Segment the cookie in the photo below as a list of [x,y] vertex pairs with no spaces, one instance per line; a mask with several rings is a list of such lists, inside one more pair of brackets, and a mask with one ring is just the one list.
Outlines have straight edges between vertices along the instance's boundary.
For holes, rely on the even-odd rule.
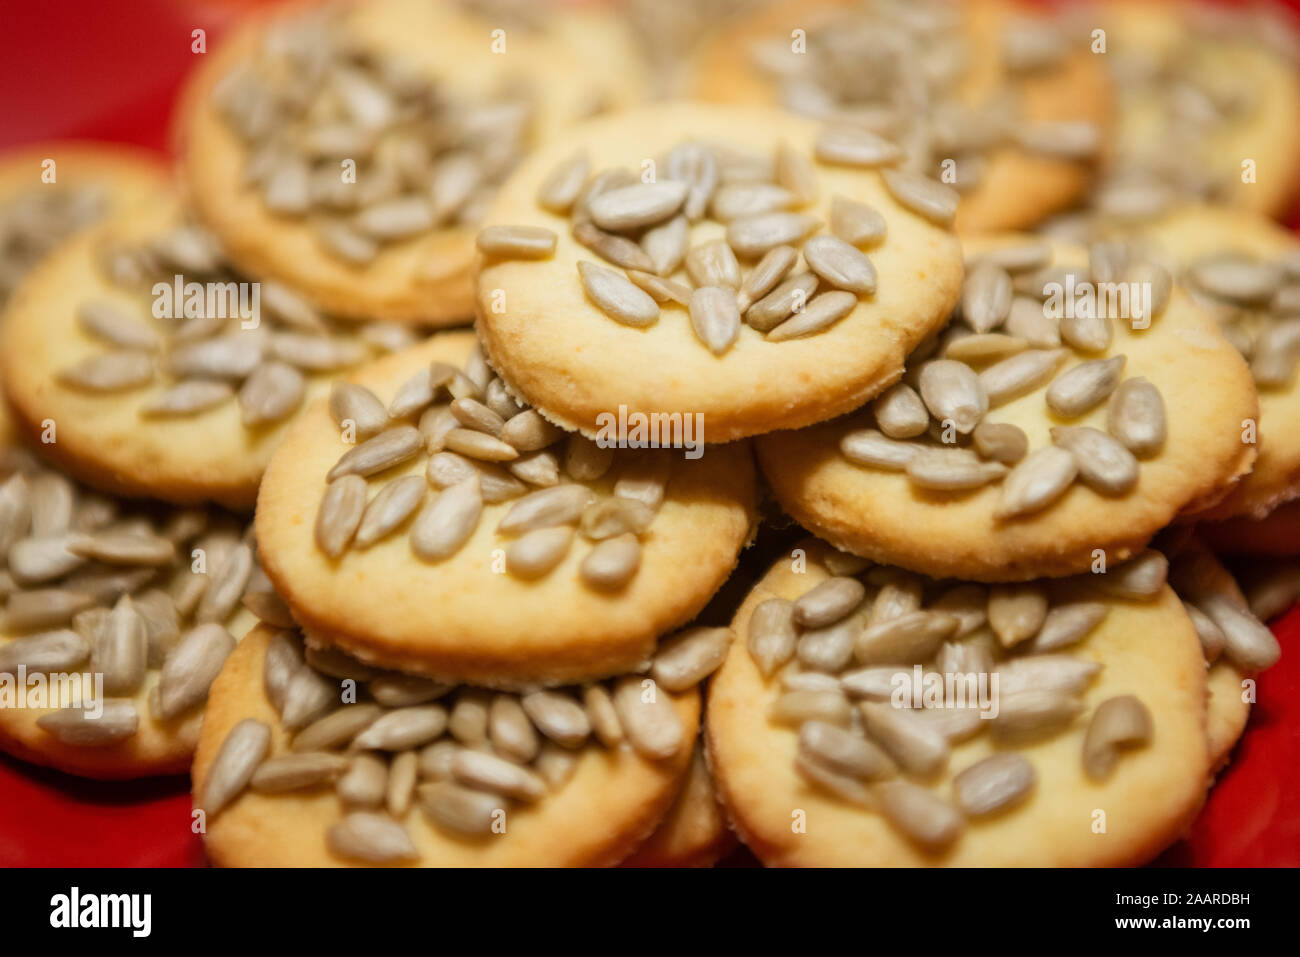
[[193,755],[207,691],[223,659],[253,620],[240,603],[246,592],[265,606],[269,589],[256,570],[241,520],[219,511],[175,509],[120,501],[85,489],[42,463],[24,447],[6,444],[0,469],[0,578],[5,607],[0,619],[0,750],[26,761],[89,778],[118,779],[185,772]]
[[0,156],[0,309],[4,306],[28,271],[60,241],[118,210],[128,208],[150,198],[166,188],[167,170],[155,155],[127,146],[74,141],[56,141],[27,147]]
[[1125,599],[1104,590],[1101,576],[994,588],[928,580],[883,565],[861,573],[861,565],[810,540],[767,572],[732,623],[738,637],[708,689],[706,740],[719,794],[741,838],[765,864],[788,866],[1121,866],[1146,862],[1183,833],[1203,802],[1209,769],[1205,732],[1205,663],[1193,628],[1174,593],[1157,578],[1144,599]]
[[550,420],[590,436],[618,436],[647,422],[658,431],[680,416],[711,444],[823,420],[863,403],[896,377],[904,354],[929,333],[955,302],[961,275],[959,247],[949,228],[956,195],[937,182],[896,170],[874,169],[896,146],[869,134],[844,136],[803,119],[769,110],[675,102],[596,119],[526,160],[502,189],[478,238],[478,331],[491,365],[512,388]]
[[680,792],[655,832],[622,863],[622,867],[662,868],[673,867],[709,867],[725,856],[736,844],[735,836],[729,829],[717,799],[702,743],[696,746],[686,778]]
[[372,664],[484,685],[549,684],[628,671],[652,651],[657,637],[694,617],[728,576],[755,520],[755,479],[748,445],[709,447],[694,461],[677,450],[616,450],[564,433],[510,397],[486,367],[469,332],[448,332],[364,368],[291,427],[266,473],[256,510],[259,552],[271,578],[314,640],[334,645]]
[[544,26],[481,14],[432,0],[385,0],[252,19],[212,53],[184,95],[179,124],[183,174],[201,220],[219,236],[241,268],[301,290],[323,309],[343,316],[448,325],[472,318],[471,266],[475,223],[494,189],[527,149],[556,136],[580,115],[640,99],[645,80],[631,41],[614,19],[596,12],[557,12]]
[[1292,119],[1300,110],[1300,78],[1297,74],[1297,32],[1290,14],[1270,4],[1227,6],[1125,0],[1090,9],[1083,5],[1071,18],[1084,30],[1105,29],[1107,53],[1094,59],[1110,70],[1116,88],[1116,132],[1106,172],[1089,201],[1094,208],[1139,222],[1180,201],[1203,200],[1279,217],[1287,212],[1300,178],[1300,133]]
[[1256,453],[1242,426],[1259,410],[1248,368],[1208,316],[1151,264],[1140,281],[1112,283],[1080,248],[1034,240],[1001,240],[968,247],[970,266],[960,314],[942,335],[911,356],[902,383],[853,415],[806,430],[771,434],[755,440],[759,463],[779,504],[801,524],[841,549],[928,574],[996,582],[1060,576],[1126,560],[1182,512],[1211,505],[1248,469]]
[[701,55],[698,86],[702,98],[726,102],[782,105],[798,113],[866,128],[897,138],[907,151],[906,164],[953,184],[963,193],[956,224],[962,234],[1026,228],[1077,200],[1090,184],[1096,157],[1103,148],[1111,110],[1111,91],[1104,69],[1089,50],[1089,33],[1070,29],[1022,4],[988,0],[958,4],[942,3],[783,3],[749,19],[745,26],[721,28]]
[[221,866],[332,866],[378,864],[467,867],[598,866],[614,864],[655,829],[688,775],[693,737],[699,721],[699,693],[693,686],[673,694],[636,674],[574,692],[492,693],[372,670],[334,654],[315,669],[295,634],[255,628],[230,657],[211,691],[193,771],[195,803],[203,812],[205,846],[212,861]]
[[[1293,424],[1300,420],[1300,378],[1296,372],[1300,354],[1300,242],[1288,231],[1261,217],[1240,211],[1208,206],[1185,206],[1134,229],[1114,228],[1118,244],[1128,240],[1148,256],[1161,259],[1206,310],[1220,322],[1224,335],[1247,357],[1259,396],[1258,453],[1253,469],[1230,495],[1200,516],[1208,521],[1233,517],[1262,518],[1278,505],[1300,495],[1300,437]],[[1123,248],[1111,243],[1112,252]]]
[[[289,288],[234,272],[210,234],[188,223],[176,202],[162,199],[147,206],[140,205],[69,241],[40,265],[10,303],[0,337],[0,374],[19,429],[62,469],[110,493],[191,504],[213,501],[238,510],[252,508],[261,474],[289,419],[326,388],[330,377],[379,353],[387,342],[384,327],[342,325],[320,314]],[[414,341],[400,328],[398,345]]]

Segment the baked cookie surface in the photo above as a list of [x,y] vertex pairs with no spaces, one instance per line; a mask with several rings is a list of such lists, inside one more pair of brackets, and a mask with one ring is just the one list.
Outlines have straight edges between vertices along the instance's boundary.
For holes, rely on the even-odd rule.
[[[1104,71],[1088,48],[1089,37],[1022,4],[983,0],[964,3],[781,3],[750,18],[744,26],[720,29],[701,54],[697,85],[701,98],[723,102],[782,105],[801,114],[858,125],[898,138],[908,151],[906,162],[933,176],[949,172],[962,194],[956,229],[971,233],[1024,228],[1071,204],[1087,190],[1111,120],[1111,89]],[[923,77],[906,69],[916,63],[933,64]]]
[[[930,331],[954,302],[961,279],[957,241],[941,221],[951,218],[951,190],[930,180],[904,179],[898,189],[923,191],[934,221],[906,206],[875,167],[877,151],[895,148],[878,138],[818,141],[824,132],[813,122],[768,110],[677,102],[594,120],[526,161],[503,188],[485,221],[477,277],[480,336],[489,361],[508,384],[552,421],[592,436],[622,413],[702,416],[704,441],[718,442],[819,421],[857,406],[897,377],[903,354]],[[493,245],[503,235],[544,237],[550,248],[525,260],[515,246]],[[800,246],[808,265],[797,264]]]
[[[297,647],[289,634],[262,627],[254,630],[234,653],[213,686],[193,772],[195,802],[206,814],[205,847],[218,866],[343,866],[350,863],[466,867],[603,866],[615,863],[656,828],[687,775],[701,708],[697,689],[671,695],[658,688],[655,708],[627,701],[617,688],[612,692],[624,733],[640,706],[655,714],[654,727],[673,731],[652,739],[661,752],[650,757],[628,738],[600,745],[587,723],[564,745],[553,740],[563,723],[534,728],[515,696],[441,687],[389,676],[360,677],[356,703],[340,704],[340,685],[289,652],[288,673],[275,657]],[[313,714],[301,707],[302,696],[275,676],[329,688]],[[415,705],[379,706],[399,686]],[[509,726],[523,735],[504,735],[506,712],[516,719]],[[269,700],[270,688],[277,688],[284,712]],[[521,755],[521,737],[530,750],[531,758]]]
[[702,743],[696,745],[685,781],[677,797],[657,828],[620,866],[651,868],[686,867],[709,867],[725,856],[736,843],[735,835],[730,831],[718,801]]
[[224,656],[254,620],[240,603],[253,578],[254,562],[239,520],[222,513],[135,506],[90,492],[38,462],[26,449],[9,443],[5,421],[3,480],[0,484],[0,560],[5,604],[0,628],[0,749],[20,759],[84,777],[118,779],[185,772],[192,758],[207,689]]
[[[902,383],[856,414],[808,429],[757,438],[757,458],[778,502],[796,520],[839,548],[929,574],[1001,582],[1087,571],[1102,551],[1112,565],[1128,558],[1181,512],[1213,504],[1248,469],[1256,453],[1242,430],[1258,409],[1248,368],[1214,326],[1180,289],[1151,280],[1153,318],[1137,321],[1137,306],[1113,309],[1098,298],[1089,308],[1085,291],[1103,288],[1091,280],[1084,250],[1063,245],[997,242],[968,248],[972,267],[963,296],[963,311],[948,329],[911,359]],[[1009,275],[991,260],[1030,262],[1029,253],[1053,265]]]
[[140,203],[161,193],[166,187],[168,173],[159,156],[130,147],[73,140],[32,145],[0,155],[0,308],[4,305],[28,271],[61,240],[111,214]]
[[341,326],[319,314],[288,288],[233,272],[209,234],[188,224],[174,199],[161,197],[154,204],[140,205],[69,241],[40,265],[10,303],[0,338],[0,357],[5,393],[20,431],[32,441],[42,441],[43,454],[80,479],[113,494],[157,498],[181,505],[213,501],[234,509],[251,509],[262,472],[290,417],[324,389],[330,376],[382,351],[355,325]]
[[445,325],[464,323],[472,317],[473,225],[494,188],[523,153],[591,111],[636,101],[644,94],[644,70],[622,26],[604,12],[558,11],[542,25],[519,23],[432,0],[383,0],[253,19],[210,55],[185,95],[181,115],[182,167],[200,218],[218,235],[240,267],[305,291],[321,307],[339,315]]
[[608,449],[561,431],[508,397],[477,354],[472,333],[449,332],[360,370],[351,383],[367,391],[379,417],[372,430],[358,431],[354,447],[344,443],[348,423],[364,422],[343,403],[358,390],[338,387],[333,412],[318,403],[286,437],[267,472],[258,501],[257,537],[266,570],[309,634],[370,663],[480,684],[552,683],[627,671],[648,655],[659,635],[691,619],[726,579],[748,537],[755,509],[756,483],[748,445],[709,446],[693,461],[677,449]]
[[[1139,864],[1179,837],[1199,809],[1209,779],[1205,729],[1205,664],[1194,632],[1175,595],[1160,582],[1145,601],[1113,598],[1085,579],[1045,584],[1054,618],[1008,653],[1002,645],[1017,617],[985,619],[981,600],[995,616],[995,602],[978,594],[932,603],[933,589],[950,593],[959,583],[926,583],[881,567],[849,580],[860,568],[816,542],[804,542],[804,570],[796,573],[792,556],[777,562],[745,602],[732,626],[739,637],[708,688],[706,739],[719,793],[738,833],[765,864],[784,866],[1094,866]],[[917,713],[891,705],[893,679],[873,680],[870,672],[913,671],[907,646],[923,632],[894,626],[899,643],[886,650],[879,640],[904,614],[954,634],[924,666],[927,673],[976,673],[992,667],[1000,677],[997,717],[987,719],[940,704]],[[828,559],[842,572],[836,579],[866,583],[866,602],[848,618],[858,628],[876,619],[856,640],[854,672],[808,663],[828,647],[804,629],[796,644],[790,604],[829,580]],[[927,611],[898,601],[907,592],[924,597]],[[1104,754],[1104,742],[1128,742],[1116,753]],[[745,645],[758,646],[768,677]]]

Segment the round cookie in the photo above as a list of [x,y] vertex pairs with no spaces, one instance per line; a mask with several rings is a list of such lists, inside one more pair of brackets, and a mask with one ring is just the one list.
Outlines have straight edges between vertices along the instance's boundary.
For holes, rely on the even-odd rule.
[[681,867],[709,867],[725,856],[737,844],[718,803],[702,742],[696,746],[685,782],[679,794],[655,832],[620,865],[624,867],[658,868]]
[[[590,436],[616,433],[639,415],[696,416],[709,443],[822,421],[861,404],[897,377],[902,356],[933,329],[955,302],[961,274],[958,242],[942,222],[956,194],[924,179],[933,222],[896,199],[879,170],[818,159],[859,145],[819,141],[819,124],[776,111],[678,102],[658,105],[591,121],[525,161],[499,193],[479,238],[478,330],[490,363],[510,386],[550,420]],[[555,246],[529,259],[495,239],[516,234],[498,227],[523,227]],[[839,235],[811,234],[828,223]],[[807,266],[795,263],[801,244]],[[570,175],[568,192],[555,188]]]
[[[174,199],[134,207],[68,242],[44,261],[10,303],[0,337],[0,371],[17,427],[54,462],[83,481],[111,493],[189,504],[213,501],[235,509],[251,509],[264,467],[290,419],[310,398],[323,393],[328,377],[377,353],[372,327],[341,326],[320,315],[290,289],[271,282],[257,282],[232,271],[209,233],[187,224]],[[399,328],[401,345],[413,341]]]
[[[1090,38],[1021,3],[981,0],[967,3],[781,3],[749,19],[745,26],[720,28],[701,55],[697,88],[704,99],[751,104],[782,104],[796,112],[861,125],[897,137],[914,154],[910,161],[929,175],[949,174],[963,194],[956,225],[961,234],[1025,228],[1076,201],[1089,186],[1111,115],[1111,89],[1104,70],[1089,49]],[[903,65],[923,63],[926,82]],[[931,122],[907,124],[915,116]]]
[[[245,592],[267,593],[238,520],[226,514],[131,505],[82,489],[20,447],[5,443],[0,485],[0,575],[5,603],[0,625],[0,750],[27,761],[90,778],[121,779],[186,771],[198,737],[206,689],[223,657],[254,620],[239,604]],[[82,705],[101,698],[93,686],[102,675],[102,718],[77,719]]]
[[[1200,808],[1208,780],[1205,728],[1205,666],[1193,629],[1172,591],[1158,581],[1146,601],[1112,598],[1087,578],[1015,587],[1046,592],[1060,617],[1008,653],[1001,646],[1018,618],[996,617],[997,635],[987,626],[980,593],[926,611],[898,600],[908,593],[925,601],[960,584],[924,582],[884,566],[865,573],[867,601],[846,620],[859,628],[874,613],[877,624],[857,633],[857,657],[880,663],[835,676],[803,668],[815,655],[805,637],[796,646],[791,611],[820,609],[822,621],[831,608],[823,599],[790,606],[830,577],[828,562],[846,576],[862,569],[816,542],[806,542],[796,556],[778,561],[745,602],[732,625],[739,637],[708,688],[706,739],[719,794],[742,840],[769,866],[1119,866],[1146,862],[1179,836]],[[988,692],[999,674],[998,693],[980,702],[990,720],[943,705],[910,712],[900,691],[891,707],[894,684],[865,681],[866,671],[889,671],[925,651],[905,640],[887,647],[879,641],[903,615],[949,632],[959,629],[926,668],[947,674],[984,673]],[[762,659],[779,670],[765,678],[743,637],[758,633]],[[1093,609],[1090,632],[1058,627],[1084,609]],[[1037,645],[1051,629],[1051,667],[1043,670]],[[1111,733],[1089,730],[1104,707]],[[840,684],[853,690],[850,700],[840,691],[815,690]],[[800,723],[810,715],[821,715],[821,728]],[[1094,746],[1083,759],[1085,737],[1092,733]],[[1101,745],[1125,741],[1116,754]],[[856,778],[834,769],[857,768]],[[782,691],[785,681],[804,690]],[[972,772],[978,761],[997,760]],[[894,627],[895,639],[911,629]]]
[[1277,507],[1260,519],[1237,518],[1203,523],[1198,526],[1198,532],[1217,551],[1230,555],[1253,555],[1279,557],[1292,557],[1300,554],[1300,502],[1292,501]]
[[[1233,517],[1262,518],[1275,507],[1300,494],[1300,436],[1293,424],[1300,420],[1300,378],[1296,369],[1300,345],[1300,245],[1293,234],[1264,218],[1242,211],[1209,206],[1186,206],[1131,230],[1119,229],[1116,235],[1140,246],[1148,256],[1160,258],[1221,324],[1225,335],[1248,357],[1259,396],[1258,453],[1253,469],[1226,498],[1198,517],[1208,521]],[[1247,291],[1249,300],[1227,298],[1231,288],[1219,284],[1226,269],[1229,281],[1245,270],[1263,277],[1266,286]]]
[[471,265],[475,222],[493,189],[527,149],[551,139],[581,115],[641,99],[646,77],[630,38],[615,19],[600,11],[557,11],[540,25],[427,0],[384,0],[254,18],[209,56],[184,95],[179,122],[183,174],[200,219],[216,233],[241,268],[305,291],[322,308],[343,316],[447,325],[472,318]]
[[1085,5],[1069,16],[1085,29],[1106,28],[1107,53],[1098,59],[1109,68],[1116,87],[1116,130],[1110,163],[1092,198],[1093,207],[1141,220],[1174,201],[1200,199],[1279,217],[1286,214],[1300,178],[1300,134],[1293,119],[1300,110],[1300,79],[1297,75],[1297,33],[1290,14],[1266,4],[1231,6],[1123,0],[1092,9]]
[[[592,725],[567,730],[569,745],[556,744],[545,729],[566,727],[541,721],[535,729],[514,694],[492,696],[472,688],[450,689],[397,676],[358,671],[356,703],[340,705],[327,695],[313,710],[304,710],[294,684],[316,683],[338,695],[340,686],[302,661],[294,636],[262,627],[253,630],[227,662],[212,689],[193,770],[195,804],[205,810],[205,845],[212,862],[222,866],[342,866],[349,863],[466,867],[601,866],[614,864],[655,829],[689,772],[692,740],[700,718],[699,692],[693,688],[671,695],[646,680],[658,703],[653,707],[626,700],[642,693],[642,680],[635,675],[614,687],[621,741],[604,747],[591,737]],[[506,713],[521,717],[535,757],[525,759],[519,737],[502,737],[496,725]],[[319,715],[338,724],[349,708],[370,710],[342,734],[322,735]],[[379,686],[381,681],[421,703],[384,712],[369,699],[392,701]],[[643,706],[654,716],[644,724],[661,730],[647,739],[626,730]],[[315,777],[286,761],[295,746],[317,765]],[[284,694],[282,712],[267,696]],[[488,791],[487,780],[510,795]],[[244,747],[222,748],[231,737]],[[637,748],[651,744],[657,757]]]
[[[1149,321],[1087,320],[1086,315],[1125,314],[1120,299],[1089,307],[1086,292],[1095,290],[1084,250],[1062,244],[1003,240],[969,248],[971,265],[961,314],[944,334],[911,358],[902,385],[851,416],[806,430],[765,435],[756,441],[759,463],[779,504],[802,525],[840,548],[924,573],[998,582],[1087,571],[1103,553],[1109,564],[1125,561],[1177,515],[1215,502],[1250,466],[1256,447],[1243,441],[1242,423],[1258,411],[1246,364],[1186,294],[1151,272],[1152,307],[1128,312],[1156,312]],[[1053,264],[1009,278],[993,261],[1030,263],[1029,253]]]
[[155,155],[128,146],[75,141],[55,141],[21,148],[0,156],[0,308],[4,305],[28,271],[61,240],[111,214],[157,196],[165,187],[168,171]]
[[[361,369],[350,381],[369,390],[368,402],[380,412],[373,429],[348,430],[365,419],[343,400],[364,390],[338,388],[332,412],[320,402],[290,430],[265,475],[256,512],[259,552],[272,580],[315,641],[335,645],[367,662],[477,684],[554,683],[627,671],[643,660],[661,634],[693,618],[728,576],[754,521],[756,484],[748,445],[709,447],[694,461],[678,450],[612,450],[564,433],[509,398],[482,361],[469,332],[448,332]],[[368,508],[369,521],[359,510],[381,492],[405,505]],[[373,522],[378,531],[353,542],[354,531]],[[503,439],[458,423],[491,429],[494,419]],[[348,473],[355,468],[371,474],[369,486]],[[384,419],[385,403],[399,417]],[[581,533],[565,534],[581,520]]]

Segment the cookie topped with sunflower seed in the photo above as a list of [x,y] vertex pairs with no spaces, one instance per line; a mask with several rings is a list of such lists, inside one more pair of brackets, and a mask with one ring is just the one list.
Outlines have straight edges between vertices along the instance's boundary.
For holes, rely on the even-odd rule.
[[788,0],[755,13],[743,24],[718,30],[701,52],[695,72],[695,96],[717,102],[772,105],[849,129],[865,130],[894,139],[902,149],[892,162],[951,184],[962,196],[955,225],[963,234],[1026,228],[1080,198],[1092,180],[1111,120],[1111,87],[1088,29],[1008,0],[862,0],[816,4]]
[[1253,427],[1259,407],[1249,369],[1209,317],[1159,263],[1140,257],[1118,262],[1096,250],[1022,237],[969,241],[961,305],[948,326],[910,355],[903,378],[854,414],[803,431],[778,433],[757,439],[758,458],[778,503],[801,524],[848,551],[928,574],[999,582],[1069,574],[1129,558],[1176,517],[1205,509],[1229,493],[1256,458]]
[[329,5],[253,18],[209,56],[186,93],[181,118],[182,164],[201,221],[219,237],[240,267],[300,288],[321,308],[352,317],[447,325],[467,321],[473,314],[469,277],[475,225],[493,192],[523,155],[583,115],[640,99],[646,82],[632,38],[607,12],[558,10],[540,21],[518,7],[511,11],[421,0],[380,0],[374,3]]
[[899,147],[867,131],[835,129],[774,111],[677,102],[596,119],[526,161],[502,189],[478,237],[478,329],[488,360],[508,385],[552,421],[593,438],[623,416],[692,415],[702,418],[707,443],[819,422],[862,404],[898,374],[903,354],[933,330],[957,299],[961,268],[959,247],[951,228],[957,197],[947,186],[913,172],[889,168]]
[[470,332],[445,332],[401,353],[374,362],[337,386],[290,429],[266,473],[258,501],[257,536],[267,572],[313,640],[343,649],[366,662],[442,678],[498,686],[558,682],[624,671],[643,659],[661,633],[694,617],[730,573],[753,523],[757,488],[747,445],[704,446],[694,459],[678,448],[615,449],[557,428],[512,394],[485,363]]
[[83,481],[109,492],[187,504],[214,501],[232,508],[251,509],[262,471],[287,422],[337,374],[371,357],[415,341],[410,328],[385,324],[342,324],[319,312],[292,288],[237,272],[211,234],[192,223],[174,199],[161,197],[157,203],[128,210],[57,249],[9,305],[0,352],[4,388],[20,432],[41,443],[44,454]]

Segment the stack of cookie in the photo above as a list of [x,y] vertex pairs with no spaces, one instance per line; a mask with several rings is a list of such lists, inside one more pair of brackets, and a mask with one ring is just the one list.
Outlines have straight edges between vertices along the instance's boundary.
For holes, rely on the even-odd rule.
[[[382,0],[309,8],[250,21],[208,58],[181,100],[179,184],[54,146],[64,198],[0,206],[7,301],[0,336],[0,376],[18,439],[7,436],[0,489],[4,606],[0,675],[38,675],[65,697],[0,713],[0,747],[90,777],[128,777],[189,769],[209,857],[223,866],[713,864],[738,836],[768,865],[1109,865],[1147,861],[1186,831],[1247,720],[1254,676],[1278,659],[1278,644],[1210,549],[1300,551],[1272,513],[1300,491],[1286,437],[1299,348],[1300,268],[1288,235],[1242,207],[1258,195],[1224,186],[1224,152],[1248,149],[1276,177],[1266,117],[1300,87],[1282,52],[1251,50],[1251,75],[1269,78],[1247,105],[1172,68],[1210,27],[1161,5],[1171,48],[1134,96],[1127,7],[1041,15],[1004,2],[741,4],[708,28],[581,9]],[[1150,99],[1162,110],[1216,109],[1214,149],[1183,154],[1176,176],[1142,150]],[[1286,608],[1300,577],[1264,569],[1253,606]],[[67,197],[74,183],[103,185],[97,204]],[[1246,49],[1259,22],[1241,15],[1231,36]],[[1099,55],[1094,27],[1115,44],[1114,65]],[[14,160],[17,177],[37,175],[35,154]],[[695,99],[646,102],[666,89]]]

